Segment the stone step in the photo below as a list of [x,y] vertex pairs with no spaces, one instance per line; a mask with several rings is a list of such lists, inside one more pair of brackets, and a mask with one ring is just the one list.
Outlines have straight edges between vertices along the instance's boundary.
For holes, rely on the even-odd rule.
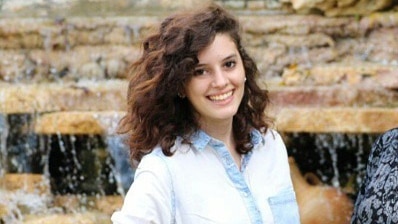
[[[110,110],[125,111],[126,107],[126,99],[128,82],[125,80],[104,80],[100,81],[87,81],[59,83],[23,84],[0,84],[0,114],[16,114],[39,113],[66,111],[106,111]],[[385,107],[389,108],[398,106],[398,91],[373,85],[346,85],[314,86],[286,86],[270,82],[268,83],[260,82],[261,87],[269,89],[272,104],[279,107],[288,106],[312,106],[316,107],[320,106],[367,107]]]
[[125,100],[127,93],[127,82],[122,80],[109,80],[100,82],[90,81],[59,83],[25,84],[0,84],[0,113],[10,114],[27,113],[41,113],[55,111],[82,111],[91,110],[95,111],[110,110],[125,110]]
[[50,195],[50,184],[48,180],[45,176],[41,174],[19,173],[6,173],[0,177],[0,185],[2,189],[12,192],[20,191],[25,193],[43,195]]
[[115,134],[115,130],[119,121],[125,113],[124,111],[97,111],[99,112],[91,111],[70,111],[66,112],[61,112],[47,113],[39,116],[35,122],[34,132],[41,134],[71,134],[69,135],[78,134],[106,134],[110,135]]
[[[107,18],[91,17],[73,17],[55,21],[50,19],[36,18],[7,18],[0,20],[0,80],[7,82],[30,82],[66,80],[78,80],[84,78],[106,79],[125,76],[124,69],[137,55],[140,49],[138,44],[160,20],[160,16],[126,17],[114,17]],[[280,77],[287,74],[296,73],[294,67],[305,74],[323,71],[323,66],[335,62],[344,62],[353,68],[365,67],[363,75],[371,74],[366,69],[370,68],[361,64],[370,62],[382,68],[389,66],[398,66],[398,41],[396,37],[398,33],[398,12],[391,11],[362,17],[346,17],[332,18],[315,15],[277,15],[273,14],[259,15],[239,14],[244,30],[244,43],[250,53],[258,63],[262,78]],[[344,81],[339,73],[336,77],[326,79],[314,77],[314,80],[323,84],[331,82],[349,82],[356,79],[349,78]],[[296,83],[297,79],[290,78],[285,82],[290,84]]]
[[156,24],[161,20],[158,16],[139,16],[123,17],[114,16],[110,17],[81,17],[59,18],[55,19],[49,18],[2,18],[0,21],[0,49],[37,49],[39,48],[49,50],[67,50],[76,46],[87,45],[104,45],[108,44],[117,45],[130,45],[136,43]]
[[342,84],[344,85],[316,86],[285,86],[277,84],[278,85],[269,84],[268,86],[270,99],[271,99],[271,104],[276,107],[351,107],[355,108],[362,107],[385,107],[387,108],[398,107],[398,91],[395,90],[372,85],[350,85]]
[[[368,42],[364,44],[352,44],[349,52],[343,44],[334,47],[308,48],[295,52],[287,52],[285,48],[290,46],[249,46],[248,49],[255,59],[261,72],[260,79],[265,80],[275,77],[281,77],[281,83],[288,85],[331,85],[344,83],[355,84],[365,81],[376,80],[375,84],[383,85],[387,87],[397,88],[398,52],[390,49],[395,49],[394,44],[388,49],[382,49],[383,45]],[[50,51],[35,49],[27,51],[23,50],[0,50],[0,82],[17,83],[33,83],[70,82],[88,79],[89,80],[127,79],[126,70],[129,64],[140,56],[140,46],[100,45],[102,46],[80,46],[67,51]],[[362,53],[364,47],[369,47],[375,45],[369,56],[369,61],[364,60],[352,59],[353,55]],[[384,40],[389,36],[396,36],[398,32],[398,27],[395,33],[385,34]],[[393,84],[385,78],[393,75]],[[330,60],[339,61],[330,64]],[[395,47],[398,48],[398,40]],[[302,37],[309,39],[306,35]],[[298,43],[303,42],[297,39]],[[380,61],[389,62],[386,64]]]
[[139,47],[133,46],[112,45],[102,46],[80,46],[66,51],[54,50],[51,51],[39,49],[25,50],[0,50],[0,79],[5,82],[14,83],[33,83],[69,81],[74,81],[84,79],[94,80],[115,79],[126,78],[125,71],[129,63],[139,56]]
[[[165,16],[161,15],[145,16],[107,16],[103,17],[97,16],[91,17],[73,16],[66,18],[59,18],[55,19],[47,18],[2,18],[0,21],[0,49],[42,48],[47,50],[54,49],[66,49],[81,45],[102,45],[106,44],[119,45],[119,44],[128,45],[139,42],[142,37],[147,35],[151,30]],[[398,12],[394,11],[388,11],[386,12],[376,13],[359,18],[355,16],[337,17],[326,17],[319,15],[279,14],[255,14],[241,13],[237,12],[237,15],[241,21],[245,32],[252,34],[276,33],[294,35],[316,33],[323,33],[330,36],[364,36],[368,34],[369,30],[388,27],[393,27],[398,25]]]
[[110,217],[114,211],[120,208],[123,202],[123,196],[119,195],[86,196],[84,195],[51,195],[48,177],[42,174],[22,173],[6,173],[0,177],[0,222],[5,221],[5,223],[29,223],[33,224],[52,223],[63,223],[67,224],[72,223],[110,223]]
[[282,132],[298,132],[321,133],[382,133],[393,128],[398,127],[398,108],[355,108],[333,107],[303,108],[296,108],[288,107],[275,110],[276,124],[276,129]]
[[87,211],[89,212],[84,212],[65,214],[43,214],[29,215],[25,215],[23,223],[26,224],[52,224],[56,223],[61,224],[73,224],[77,223],[82,224],[111,224],[110,217],[109,215],[103,214],[102,213]]
[[[331,85],[344,83],[353,84],[368,82],[392,88],[398,88],[398,50],[398,40],[392,38],[398,34],[398,28],[387,30],[379,31],[382,35],[370,35],[366,41],[362,42],[342,41],[336,44],[325,46],[317,44],[318,37],[313,37],[314,41],[310,40],[312,35],[297,35],[292,37],[283,37],[279,35],[272,39],[273,34],[254,37],[250,41],[247,49],[257,62],[260,72],[260,80],[267,80],[278,77],[283,85]],[[139,45],[113,45],[79,46],[66,51],[37,49],[25,50],[0,50],[0,82],[13,83],[37,83],[70,82],[82,80],[98,80],[123,79],[127,78],[126,70],[131,62],[138,58],[141,50]],[[366,48],[373,48],[367,53],[367,59],[360,59],[357,55],[363,55]],[[292,47],[300,47],[293,44],[302,44],[302,50],[286,50]],[[310,41],[308,46],[303,45],[304,38]],[[387,44],[380,44],[381,40]],[[256,42],[263,42],[257,46]],[[272,41],[279,41],[279,44]],[[284,40],[288,38],[292,40]]]
[[302,68],[297,67],[285,68],[282,77],[282,83],[286,85],[302,85],[315,86],[334,85],[344,83],[351,85],[361,84],[362,85],[373,85],[385,87],[385,88],[398,89],[398,65],[384,65],[376,63],[348,61],[344,61],[346,62],[338,63],[320,64],[305,68],[301,67]]
[[41,0],[32,0],[28,1],[20,0],[13,0],[11,1],[4,1],[3,6],[0,10],[0,13],[6,17],[43,16],[49,17],[67,15],[82,15],[90,16],[123,14],[124,15],[152,13],[156,11],[166,12],[177,8],[180,9],[190,8],[193,6],[198,6],[204,3],[213,2],[228,7],[236,9],[249,9],[253,11],[257,11],[269,13],[286,13],[293,12],[303,14],[313,13],[314,10],[327,16],[357,16],[368,15],[375,12],[393,8],[398,3],[390,0],[380,0],[376,3],[371,0],[355,0],[335,2],[331,2],[327,0],[299,0],[277,0],[273,1],[255,0],[216,0],[212,1],[194,0],[174,0],[152,1],[145,1],[137,3],[133,0],[119,0],[115,2],[110,2],[106,0],[95,0],[95,10],[89,10],[93,8],[91,2],[71,0],[59,0],[49,3],[42,2]]
[[[336,107],[300,107],[284,107],[282,108],[274,108],[270,113],[275,119],[275,128],[281,132],[299,132],[322,133],[381,133],[387,130],[398,126],[398,108],[364,108]],[[124,112],[106,111],[103,112],[58,112],[45,114],[39,117],[35,124],[35,132],[41,134],[101,134],[105,133],[113,135],[119,119],[124,115]]]
[[123,203],[123,196],[119,195],[94,196],[89,196],[91,197],[79,195],[57,195],[53,197],[53,202],[52,206],[61,208],[67,213],[73,213],[82,208],[88,209],[93,211],[97,211],[103,214],[110,215],[118,209],[120,209]]

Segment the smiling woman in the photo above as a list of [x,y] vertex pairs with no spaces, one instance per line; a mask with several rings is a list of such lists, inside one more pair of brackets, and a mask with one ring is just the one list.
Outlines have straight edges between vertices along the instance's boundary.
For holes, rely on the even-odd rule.
[[256,64],[242,46],[238,21],[224,9],[215,4],[198,10],[180,13],[168,17],[161,23],[158,31],[143,42],[144,51],[140,59],[133,64],[130,72],[131,78],[128,94],[128,114],[121,120],[119,131],[128,135],[132,164],[138,164],[134,181],[125,198],[122,209],[114,213],[112,217],[113,223],[227,223],[231,224],[252,223],[299,223],[299,213],[290,174],[286,148],[279,134],[270,128],[271,120],[263,113],[268,105],[267,91],[260,89],[256,82],[258,71]]
[[235,44],[227,34],[217,34],[212,43],[198,54],[199,63],[195,70],[195,75],[185,84],[185,92],[189,101],[195,109],[197,117],[196,118],[199,122],[202,128],[206,128],[206,132],[211,131],[212,124],[217,126],[219,122],[228,121],[236,114],[243,97],[244,91],[244,85],[245,73],[242,60],[237,49]]

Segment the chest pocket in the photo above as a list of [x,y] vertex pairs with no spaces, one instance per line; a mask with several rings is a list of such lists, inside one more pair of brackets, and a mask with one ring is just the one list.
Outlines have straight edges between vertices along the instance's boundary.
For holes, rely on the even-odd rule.
[[300,224],[299,212],[298,207],[296,200],[295,194],[293,190],[289,190],[281,193],[273,197],[270,197],[268,200],[273,216],[274,222],[276,224]]

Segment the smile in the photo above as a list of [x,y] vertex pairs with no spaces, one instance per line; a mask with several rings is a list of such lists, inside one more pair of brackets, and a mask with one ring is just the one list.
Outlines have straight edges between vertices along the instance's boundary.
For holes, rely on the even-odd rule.
[[228,92],[223,94],[217,95],[215,95],[209,96],[209,99],[213,101],[221,101],[226,99],[231,96],[232,96],[233,92],[234,91],[230,91]]

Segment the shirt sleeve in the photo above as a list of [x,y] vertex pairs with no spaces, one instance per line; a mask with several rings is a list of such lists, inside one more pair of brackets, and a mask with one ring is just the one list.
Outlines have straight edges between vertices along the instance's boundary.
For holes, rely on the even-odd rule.
[[141,161],[136,171],[134,181],[127,193],[121,210],[114,213],[111,218],[113,224],[129,224],[133,223],[140,224],[157,224],[170,223],[173,218],[172,197],[172,185],[171,174],[164,159],[159,156],[151,154],[144,157]]

